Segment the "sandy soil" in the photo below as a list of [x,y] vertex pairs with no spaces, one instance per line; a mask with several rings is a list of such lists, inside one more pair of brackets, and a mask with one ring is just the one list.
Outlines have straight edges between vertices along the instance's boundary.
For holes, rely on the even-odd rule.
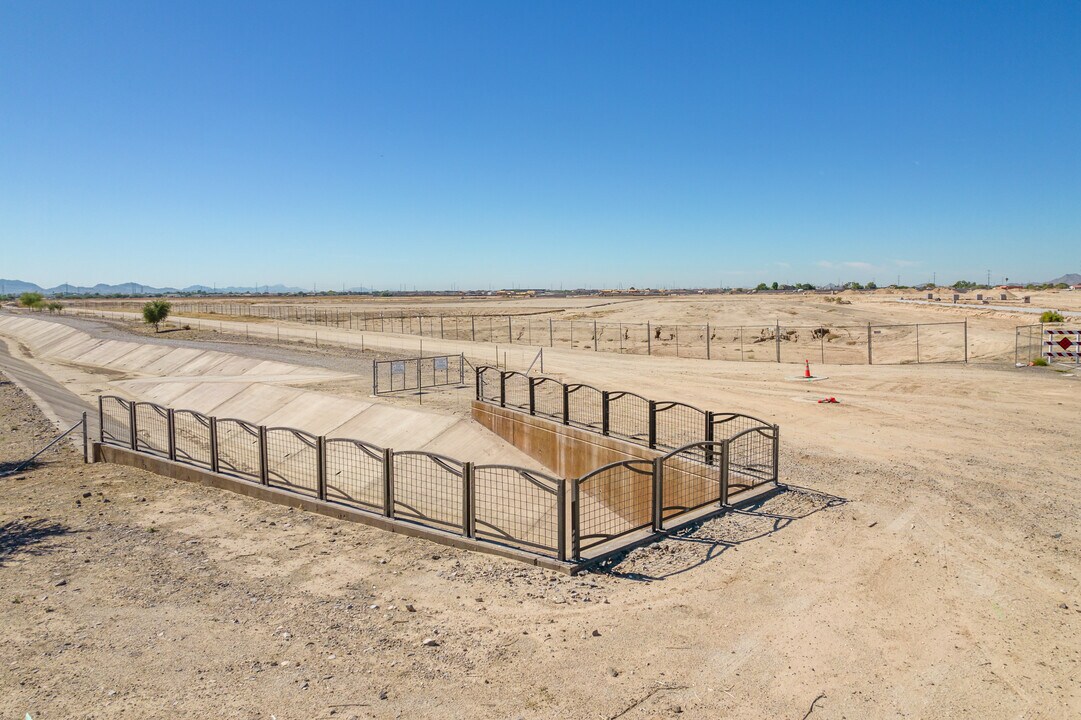
[[[731,514],[628,556],[604,571],[574,579],[304,514],[122,468],[81,465],[73,455],[3,480],[0,636],[12,660],[0,672],[0,715],[22,717],[242,717],[805,718],[913,717],[1062,718],[1081,714],[1081,553],[1081,502],[1075,449],[1081,446],[1081,394],[1076,373],[1004,365],[828,367],[830,379],[809,385],[788,380],[793,367],[555,350],[545,356],[551,373],[604,386],[755,414],[782,424],[782,478],[793,488],[747,513]],[[28,438],[45,439],[28,402],[8,384],[0,387],[0,416],[21,418],[0,436],[0,462],[20,456]],[[837,396],[839,406],[815,403],[822,395]]]

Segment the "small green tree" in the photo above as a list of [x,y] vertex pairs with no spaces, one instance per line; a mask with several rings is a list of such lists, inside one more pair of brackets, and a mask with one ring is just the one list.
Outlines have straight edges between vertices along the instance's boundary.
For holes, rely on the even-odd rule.
[[30,309],[40,309],[44,299],[41,293],[35,292],[23,292],[19,298],[19,304]]
[[56,301],[51,301],[45,305],[46,309],[51,313],[57,313],[61,312],[64,306],[62,302]]
[[755,289],[759,291],[770,289],[769,288],[766,283],[762,282],[757,285]]
[[146,303],[143,307],[142,312],[144,320],[147,324],[154,324],[155,332],[159,332],[159,325],[166,320],[171,310],[171,306],[169,302],[164,300],[154,300]]
[[771,285],[771,289],[775,290],[779,290],[779,285],[777,281],[774,281]]
[[1053,310],[1043,311],[1040,317],[1040,323],[1059,323],[1064,322],[1064,318],[1062,314]]

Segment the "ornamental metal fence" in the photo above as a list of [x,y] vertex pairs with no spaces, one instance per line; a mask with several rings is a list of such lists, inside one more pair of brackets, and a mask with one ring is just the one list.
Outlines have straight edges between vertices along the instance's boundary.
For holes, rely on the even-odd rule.
[[[479,366],[475,373],[476,400],[557,421],[566,425],[618,438],[654,449],[671,450],[698,442],[707,442],[743,437],[747,430],[759,429],[776,435],[778,427],[756,417],[738,413],[708,411],[682,402],[652,400],[628,391],[611,391],[580,383],[564,383],[552,377],[526,375],[517,371],[506,371],[490,366]],[[749,437],[741,443],[748,448],[740,453],[757,462],[760,454]]]
[[[396,451],[357,439],[319,436],[296,428],[263,426],[238,418],[219,418],[194,411],[109,396],[99,396],[100,442],[318,500],[467,539],[476,548],[496,544],[568,564],[591,562],[624,548],[635,531],[644,531],[635,542],[657,535],[691,511],[715,504],[719,509],[729,505],[732,492],[777,481],[777,428],[745,415],[709,413],[678,403],[660,403],[579,385],[586,421],[574,409],[576,426],[602,431],[614,420],[627,439],[669,451],[651,460],[629,460],[601,467],[578,478],[560,478],[532,468],[494,464],[478,464],[420,450]],[[553,398],[565,399],[572,391],[551,378],[528,378],[524,386],[525,412],[537,413],[538,388],[543,387],[541,406],[552,420],[568,422],[568,404],[552,407]],[[669,447],[664,444],[694,433],[685,423],[701,421],[700,431],[725,436]],[[496,386],[504,399],[509,382],[513,394],[520,380],[504,376]],[[478,370],[478,388],[486,387],[483,377],[492,367]],[[642,420],[655,428],[653,434],[639,432]],[[619,404],[633,401],[635,408],[624,411]],[[586,407],[600,396],[601,408]]]

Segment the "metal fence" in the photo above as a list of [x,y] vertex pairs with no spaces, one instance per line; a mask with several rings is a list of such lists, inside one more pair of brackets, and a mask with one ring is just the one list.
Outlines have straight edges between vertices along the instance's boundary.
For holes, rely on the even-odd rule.
[[[481,545],[492,543],[568,563],[594,561],[627,545],[621,539],[636,531],[660,532],[685,513],[708,505],[727,506],[732,491],[777,481],[777,428],[745,415],[704,413],[700,431],[726,437],[689,443],[651,460],[629,460],[601,467],[578,478],[558,478],[530,468],[493,464],[476,464],[425,451],[397,451],[355,439],[318,436],[290,427],[266,427],[235,418],[218,418],[193,411],[102,395],[99,399],[100,441],[361,511],[460,536]],[[551,378],[529,378],[526,388],[529,408],[536,413],[537,387],[553,388]],[[638,438],[639,409],[613,415],[626,426],[629,439]],[[646,400],[654,414],[674,411],[677,405],[657,411],[657,403]],[[549,415],[567,418],[566,405]],[[680,404],[680,413],[703,412]],[[482,372],[478,371],[478,387],[484,386]],[[570,392],[561,384],[560,398]],[[612,420],[611,407],[604,413]]]
[[[787,325],[777,322],[746,325],[720,325],[709,323],[625,323],[595,320],[566,320],[540,316],[548,312],[500,315],[434,315],[357,311],[348,308],[276,303],[214,303],[174,302],[173,316],[185,314],[245,317],[320,325],[334,328],[413,335],[450,340],[555,347],[606,352],[752,362],[801,363],[807,360],[824,364],[908,364],[968,362],[967,320],[952,322],[874,325]],[[80,303],[81,307],[94,308],[115,307],[137,312],[140,304],[108,303]]]
[[1076,324],[1070,325],[1063,323],[1041,323],[1015,327],[1014,364],[1025,364],[1041,357],[1049,362],[1076,364],[1081,364],[1081,329]]
[[418,390],[425,388],[464,384],[466,360],[463,353],[456,355],[441,355],[373,361],[373,394]]
[[[652,400],[628,391],[610,391],[579,383],[563,383],[554,378],[528,375],[515,371],[506,371],[490,366],[476,368],[476,398],[483,402],[558,421],[563,424],[622,439],[654,449],[671,450],[695,443],[738,438],[754,427],[776,434],[777,426],[745,414],[708,411],[682,402]],[[752,441],[749,437],[741,443],[749,448],[745,454],[751,454]]]

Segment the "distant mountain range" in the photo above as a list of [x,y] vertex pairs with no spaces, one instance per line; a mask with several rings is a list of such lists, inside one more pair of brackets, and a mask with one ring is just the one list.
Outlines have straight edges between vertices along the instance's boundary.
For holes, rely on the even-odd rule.
[[[47,295],[60,295],[64,294],[81,295],[158,295],[184,293],[229,294],[262,293],[278,294],[310,292],[303,288],[279,284],[254,287],[248,286],[232,286],[215,288],[203,285],[194,285],[183,288],[163,287],[156,287],[133,282],[112,285],[101,283],[91,286],[84,286],[65,284],[50,288],[44,288],[34,283],[18,280],[0,279],[0,295],[20,294],[26,292],[37,292]],[[361,288],[351,288],[348,292],[366,292]]]
[[1069,273],[1048,282],[1055,284],[1064,283],[1070,285],[1074,285],[1081,284],[1081,274],[1075,273]]

